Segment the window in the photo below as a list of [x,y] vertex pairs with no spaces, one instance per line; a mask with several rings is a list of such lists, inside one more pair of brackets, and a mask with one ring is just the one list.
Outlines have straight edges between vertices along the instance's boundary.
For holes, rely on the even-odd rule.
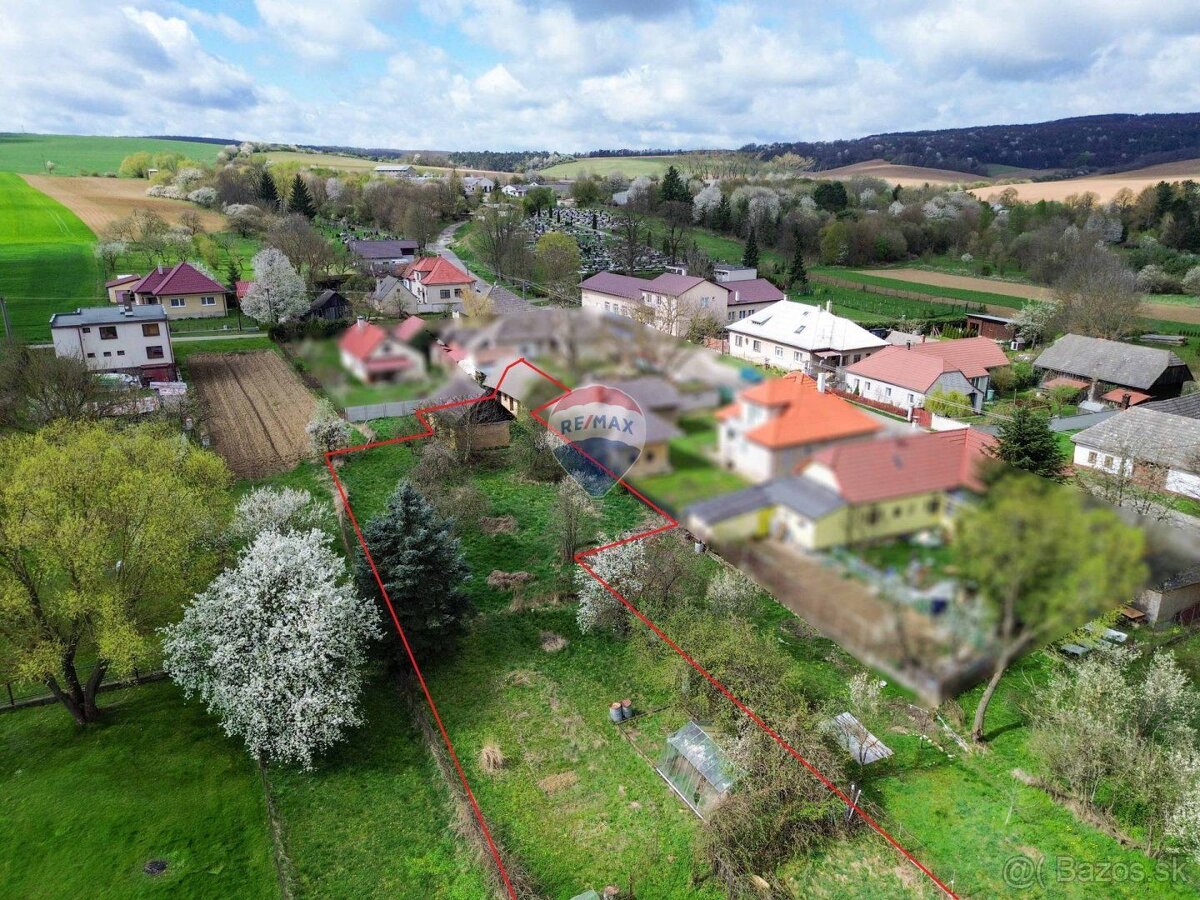
[[108,358],[112,356],[112,352],[110,351],[103,351],[103,357]]
[[892,510],[894,518],[899,518],[902,514],[903,510],[902,506],[896,505]]
[[170,299],[170,306],[174,308],[180,308],[186,306],[186,299],[181,297],[174,297]]
[[752,341],[752,350],[757,352],[761,350],[761,342],[757,340]]
[[440,299],[450,299],[451,295],[450,289],[440,289]]
[[783,357],[783,348],[780,346],[775,346],[775,355],[778,359]]
[[88,334],[92,332],[90,327],[84,327],[83,326],[82,331],[84,334]]
[[1112,468],[1114,460],[1113,456],[1107,455],[1104,458],[1104,468]]
[[148,346],[146,349],[146,355],[148,359],[164,359],[164,351],[162,346]]
[[910,392],[907,396],[907,402],[909,406],[913,405],[915,401],[914,395]]
[[125,355],[125,351],[123,350],[119,350],[116,352],[118,357],[123,356]]
[[885,390],[885,396],[889,399],[892,395],[892,388],[890,387],[886,387]]
[[872,507],[867,514],[867,522],[872,525],[877,524],[881,517],[878,508]]
[[865,385],[865,390],[870,390],[871,388],[871,382],[866,380]]
[[734,315],[735,317],[734,311],[730,310],[727,314],[727,321],[734,321]]
[[216,306],[216,300],[215,296],[201,296],[201,306]]
[[112,340],[117,339],[117,330],[116,326],[100,326],[99,331],[101,340]]
[[862,354],[855,354],[853,357],[853,362],[855,363],[859,362],[862,358]]
[[454,291],[454,295],[457,297],[461,297],[462,295],[462,289],[457,287]]
[[738,312],[738,319],[740,320],[745,318],[747,314],[747,312],[748,311],[742,310]]
[[87,358],[95,358],[96,354],[93,352],[89,352],[86,354]]
[[1098,455],[1096,451],[1089,451],[1087,458],[1087,462],[1093,465],[1096,463]]
[[793,352],[793,361],[800,361],[801,357],[801,352],[797,350]]
[[929,513],[937,513],[940,507],[940,499],[936,497],[929,499],[927,506]]
[[158,336],[160,333],[160,326],[156,323],[142,324],[142,335],[147,337],[152,336]]
[[735,335],[734,342],[735,346],[741,347],[744,343],[744,339],[742,335]]

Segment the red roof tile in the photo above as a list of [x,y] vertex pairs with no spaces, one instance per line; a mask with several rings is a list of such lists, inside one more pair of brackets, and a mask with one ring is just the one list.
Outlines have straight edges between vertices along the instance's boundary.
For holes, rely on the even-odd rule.
[[407,343],[417,334],[426,328],[426,324],[425,320],[418,316],[414,316],[409,317],[397,325],[392,331],[393,336],[400,341]]
[[340,349],[345,351],[357,359],[366,360],[375,349],[386,337],[386,332],[381,327],[363,320],[359,320],[345,331],[340,338],[338,344]]
[[993,340],[980,336],[942,341],[928,341],[911,347],[912,352],[939,358],[947,363],[950,368],[960,371],[966,378],[971,379],[986,376],[990,369],[1006,366],[1010,363],[1007,356]]
[[142,276],[135,274],[124,274],[105,282],[105,287],[108,288],[141,280]]
[[254,280],[238,280],[235,284],[236,297],[239,301],[244,299],[254,284]]
[[1151,395],[1129,388],[1118,387],[1109,391],[1102,395],[1101,399],[1113,403],[1123,405],[1134,406],[1151,399]]
[[167,271],[161,266],[152,271],[130,289],[136,294],[147,294],[158,297],[172,295],[207,293],[225,294],[225,287],[185,262],[181,262]]
[[[766,422],[745,432],[747,438],[763,446],[774,449],[820,443],[873,434],[883,428],[880,423],[840,397],[819,391],[815,380],[801,373],[792,373],[780,378],[768,380],[739,394],[739,400],[781,409]],[[724,420],[741,411],[741,402],[718,411],[718,419]]]
[[1041,386],[1044,389],[1052,389],[1060,387],[1072,387],[1078,390],[1084,390],[1090,385],[1086,380],[1074,378],[1067,376],[1055,376],[1043,382]]
[[937,357],[921,355],[902,346],[888,346],[858,362],[846,367],[845,372],[924,393],[947,371],[954,371],[945,361]]
[[870,503],[927,493],[965,488],[981,493],[984,487],[979,477],[981,465],[991,457],[987,450],[996,444],[996,438],[975,429],[967,428],[949,431],[924,433],[837,445],[818,452],[800,467],[824,466],[832,473],[839,495],[852,504]]
[[429,285],[462,284],[473,284],[475,278],[460,269],[448,260],[441,257],[424,257],[408,266],[406,273],[406,277],[415,273],[421,273],[418,279],[422,284]]

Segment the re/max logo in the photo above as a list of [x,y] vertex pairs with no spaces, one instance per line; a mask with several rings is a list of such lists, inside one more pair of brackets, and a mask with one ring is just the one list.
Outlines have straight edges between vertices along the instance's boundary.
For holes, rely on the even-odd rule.
[[613,415],[595,414],[590,415],[564,419],[559,422],[559,429],[562,434],[585,431],[593,428],[613,431],[633,435],[633,419]]

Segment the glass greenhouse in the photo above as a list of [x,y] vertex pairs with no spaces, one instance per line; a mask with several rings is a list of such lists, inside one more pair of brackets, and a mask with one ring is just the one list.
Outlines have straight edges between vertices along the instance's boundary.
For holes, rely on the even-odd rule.
[[733,766],[716,740],[698,724],[692,721],[666,739],[666,747],[656,769],[659,773],[692,810],[702,818],[736,783],[736,774]]

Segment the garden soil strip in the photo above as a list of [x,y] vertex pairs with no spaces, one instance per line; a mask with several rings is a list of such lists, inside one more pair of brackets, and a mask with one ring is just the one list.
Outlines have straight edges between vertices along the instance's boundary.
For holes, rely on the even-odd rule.
[[258,351],[249,353],[219,354],[200,353],[188,358],[188,370],[199,398],[211,412],[210,424],[213,448],[240,478],[257,478],[291,469],[310,453],[306,428],[316,403],[295,374],[275,352]]
[[[325,453],[325,463],[333,479],[422,691],[509,895],[514,900],[518,898],[496,845],[418,664],[367,545],[351,504],[333,463],[334,458],[359,451],[431,437],[435,434],[426,414],[440,410],[494,399],[510,370],[519,365],[526,366],[564,392],[570,391],[565,385],[522,357],[506,367],[497,385],[491,392],[480,397],[450,402],[416,411],[415,416],[425,430],[379,442],[370,443]],[[735,697],[726,687],[676,644],[656,625],[594,571],[585,560],[589,557],[636,540],[641,540],[678,527],[679,523],[630,485],[557,431],[556,433],[638,499],[665,520],[665,524],[577,554],[576,562],[763,731],[807,769],[827,788],[949,897],[958,898],[952,889],[908,851],[868,813],[859,806],[791,746],[751,709]],[[549,429],[549,425],[540,413],[560,399],[556,397],[531,412],[531,416]]]

